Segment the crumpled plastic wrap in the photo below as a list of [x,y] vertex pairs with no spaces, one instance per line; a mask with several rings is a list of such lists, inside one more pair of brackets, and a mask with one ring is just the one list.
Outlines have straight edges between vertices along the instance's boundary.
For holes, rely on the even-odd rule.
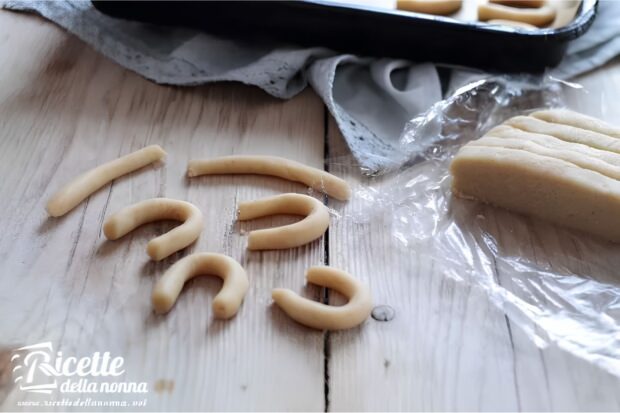
[[352,219],[369,220],[380,214],[387,220],[395,244],[403,248],[403,253],[420,254],[440,267],[443,274],[484,290],[495,304],[541,348],[552,343],[616,375],[620,375],[620,274],[620,246],[574,231],[555,226],[542,221],[476,202],[453,197],[450,188],[449,164],[459,147],[469,140],[478,138],[493,126],[510,117],[536,109],[563,106],[562,89],[568,85],[550,78],[487,77],[465,85],[409,123],[401,139],[403,157],[394,162],[398,169],[382,176],[369,179],[369,184],[358,188],[355,195],[361,205],[353,215]]

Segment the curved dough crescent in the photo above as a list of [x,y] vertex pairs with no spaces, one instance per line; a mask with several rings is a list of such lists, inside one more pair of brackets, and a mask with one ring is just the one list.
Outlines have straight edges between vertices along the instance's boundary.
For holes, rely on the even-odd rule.
[[556,14],[555,10],[549,6],[545,6],[538,8],[526,8],[522,9],[498,4],[480,4],[478,7],[478,19],[481,21],[486,21],[496,19],[516,21],[533,25],[538,27],[542,27],[552,23],[555,18]]
[[373,306],[370,292],[367,286],[345,272],[334,268],[323,266],[315,266],[308,269],[306,277],[308,282],[321,286],[334,289],[350,299],[344,306],[331,306],[303,298],[288,289],[274,289],[271,294],[274,301],[287,315],[296,321],[309,327],[320,329],[335,330],[352,328],[360,324],[367,319],[371,312]]
[[93,193],[105,185],[117,178],[141,168],[164,157],[167,153],[158,145],[151,145],[144,148],[114,160],[98,166],[84,173],[71,181],[54,194],[47,204],[46,209],[49,215],[53,217],[58,217],[65,214],[74,208]]
[[153,239],[147,244],[147,253],[154,260],[158,261],[163,259],[196,241],[202,230],[203,221],[202,212],[195,206],[188,202],[166,198],[153,198],[126,207],[107,218],[103,226],[103,231],[107,239],[116,240],[144,224],[160,220],[168,220],[185,221],[181,225],[160,236]]
[[227,156],[206,160],[192,160],[188,162],[187,177],[193,177],[202,175],[223,174],[254,174],[275,176],[292,181],[300,182],[339,200],[346,201],[351,197],[351,190],[347,182],[325,171],[305,165],[301,163],[275,156],[241,155]]
[[155,311],[162,314],[169,312],[175,303],[185,283],[190,279],[201,274],[213,274],[223,279],[223,286],[214,299],[212,306],[216,318],[227,319],[235,315],[238,311],[247,292],[249,284],[246,272],[240,264],[232,258],[222,254],[212,253],[195,253],[181,259],[166,271],[162,278],[158,280],[154,287],[152,295],[152,303]]
[[248,242],[248,250],[283,249],[296,247],[309,243],[322,236],[329,226],[329,211],[325,205],[313,197],[306,195],[289,193],[242,203],[239,204],[239,220],[243,221],[276,214],[284,214],[305,215],[304,219],[296,223],[269,229],[258,230],[250,232]]

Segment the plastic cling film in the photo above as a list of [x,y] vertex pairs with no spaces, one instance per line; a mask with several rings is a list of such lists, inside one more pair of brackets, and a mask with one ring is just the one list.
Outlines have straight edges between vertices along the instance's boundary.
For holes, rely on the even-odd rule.
[[415,255],[441,269],[442,274],[485,291],[491,302],[497,306],[540,347],[553,343],[565,350],[616,375],[620,375],[620,276],[616,273],[620,265],[620,244],[614,244],[542,221],[476,202],[453,197],[450,188],[449,164],[461,145],[482,135],[486,130],[508,118],[540,108],[562,106],[562,84],[549,79],[533,86],[528,82],[516,83],[507,78],[483,79],[464,87],[410,123],[400,143],[407,149],[408,161],[395,172],[364,178],[354,188],[353,203],[343,211],[341,219],[349,219],[359,223],[379,222],[382,228],[387,228],[390,235],[386,241],[397,254]]
[[[563,98],[563,88],[567,83],[551,78],[527,75],[513,76],[489,76],[481,78],[474,74],[452,75],[459,80],[453,80],[454,91],[445,99],[434,104],[430,109],[408,122],[403,131],[398,144],[402,157],[391,164],[397,166],[380,172],[390,172],[405,164],[418,160],[420,156],[435,156],[438,150],[434,149],[435,145],[444,144],[448,141],[460,142],[478,137],[492,127],[517,114],[527,113],[536,109],[562,106]],[[466,82],[467,78],[473,81]]]

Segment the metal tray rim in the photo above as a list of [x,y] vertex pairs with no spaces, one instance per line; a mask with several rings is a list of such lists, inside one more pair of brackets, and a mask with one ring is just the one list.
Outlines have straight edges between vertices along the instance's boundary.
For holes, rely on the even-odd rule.
[[487,24],[483,22],[467,22],[459,21],[450,17],[425,14],[371,6],[362,4],[345,3],[341,3],[331,0],[301,0],[303,1],[288,2],[292,7],[294,5],[299,6],[304,3],[323,8],[331,8],[336,7],[341,9],[356,10],[362,12],[392,16],[397,16],[403,18],[413,18],[430,22],[439,22],[446,28],[451,28],[455,30],[472,30],[497,34],[508,34],[512,35],[517,34],[529,37],[537,37],[548,38],[549,36],[571,40],[580,36],[591,24],[597,8],[599,0],[581,0],[581,4],[576,17],[572,20],[570,24],[560,28],[542,28],[535,31],[513,27],[494,25]]

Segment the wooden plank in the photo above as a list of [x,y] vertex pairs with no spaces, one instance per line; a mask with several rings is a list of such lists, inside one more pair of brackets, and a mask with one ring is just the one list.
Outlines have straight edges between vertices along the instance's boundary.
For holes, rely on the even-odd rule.
[[[0,315],[2,356],[0,402],[1,410],[15,410],[19,400],[42,400],[46,397],[23,392],[13,385],[6,361],[10,349],[49,340],[66,355],[84,356],[100,350],[125,357],[126,380],[148,382],[149,395],[80,395],[84,397],[132,400],[147,397],[147,410],[323,410],[323,333],[304,329],[270,306],[270,290],[275,287],[287,287],[301,292],[307,266],[324,263],[324,243],[320,240],[299,249],[271,252],[247,252],[244,231],[291,222],[286,216],[235,225],[236,203],[288,191],[305,192],[304,186],[273,178],[259,177],[205,177],[187,180],[184,175],[188,159],[250,153],[280,155],[321,168],[323,164],[324,110],[319,98],[309,91],[285,103],[272,98],[257,89],[238,85],[221,85],[183,89],[155,85],[115,65],[57,27],[33,17],[1,12],[0,17],[0,144],[0,226]],[[185,199],[198,205],[205,213],[205,231],[195,246],[159,263],[149,261],[144,249],[148,240],[172,227],[169,223],[151,224],[116,242],[106,242],[100,229],[105,216],[131,203],[157,195]],[[199,277],[187,285],[174,309],[166,316],[154,316],[149,300],[153,283],[175,261],[190,251],[225,252],[241,262],[248,272],[251,288],[238,316],[229,321],[212,320],[210,302],[222,283],[213,277]],[[104,188],[62,219],[48,219],[44,210],[45,201],[61,185],[81,171],[154,142],[169,151],[165,163],[147,167]],[[307,288],[306,294],[319,296],[318,288]]]
[[[394,307],[396,316],[391,322],[369,321],[361,328],[350,331],[331,333],[329,337],[329,397],[331,410],[618,410],[620,406],[618,397],[619,379],[551,345],[542,351],[497,308],[490,304],[483,293],[451,279],[442,273],[441,265],[420,257],[421,251],[402,252],[402,244],[390,236],[390,223],[371,218],[361,219],[387,200],[370,204],[362,197],[354,197],[340,212],[342,217],[329,227],[329,264],[347,270],[370,284],[376,303]],[[550,226],[540,227],[532,223],[525,225],[507,212],[488,225],[495,228],[502,247],[526,254],[540,264],[567,265],[567,257],[579,256],[574,245]],[[611,66],[579,79],[589,92],[575,91],[567,95],[571,107],[613,122],[620,115],[614,85],[620,82],[620,63]],[[368,180],[362,177],[347,155],[347,150],[334,123],[329,124],[329,170],[358,185],[372,185],[385,198],[384,189],[394,185],[394,178]],[[498,267],[498,277],[506,288],[513,290],[507,268]],[[612,273],[604,275],[608,281],[616,282],[617,278]],[[613,271],[619,263],[610,263],[605,267]],[[487,214],[482,206],[483,215],[495,218],[497,214]],[[591,273],[588,265],[580,270]],[[603,108],[597,114],[592,108]],[[526,246],[521,240],[528,236]]]
[[[515,350],[515,369],[520,385],[523,410],[561,410],[620,411],[620,379],[552,345],[543,350],[536,348],[520,329],[512,328]],[[566,268],[578,273],[595,277],[602,281],[619,285],[617,269],[620,264],[620,257],[617,253],[618,247],[604,242],[597,260],[592,262],[583,256],[584,248],[589,242],[578,239],[579,235],[547,225],[529,223],[526,235],[521,230],[519,235],[527,236],[528,242],[522,245],[524,252],[540,265],[555,268]],[[566,88],[566,103],[569,108],[603,119],[613,124],[620,124],[620,107],[616,104],[620,87],[620,61],[616,61],[578,78],[573,82],[583,85],[582,89]],[[505,228],[502,235],[507,236],[518,228],[514,226]],[[592,245],[587,250],[592,251]]]
[[425,410],[490,410],[518,408],[515,379],[512,373],[512,350],[508,338],[505,319],[485,298],[483,293],[445,276],[440,265],[405,249],[391,233],[391,223],[378,218],[381,214],[364,219],[365,214],[372,214],[385,199],[385,190],[394,184],[394,179],[369,179],[361,177],[357,168],[350,160],[339,132],[332,121],[329,125],[329,171],[344,177],[355,186],[372,186],[381,198],[377,203],[369,203],[361,197],[354,197],[340,211],[342,217],[330,225],[329,242],[329,265],[344,269],[369,284],[376,305],[388,305],[394,309],[396,315],[390,322],[381,322],[371,319],[358,329],[330,333],[329,382],[330,411],[356,410],[370,411]]

